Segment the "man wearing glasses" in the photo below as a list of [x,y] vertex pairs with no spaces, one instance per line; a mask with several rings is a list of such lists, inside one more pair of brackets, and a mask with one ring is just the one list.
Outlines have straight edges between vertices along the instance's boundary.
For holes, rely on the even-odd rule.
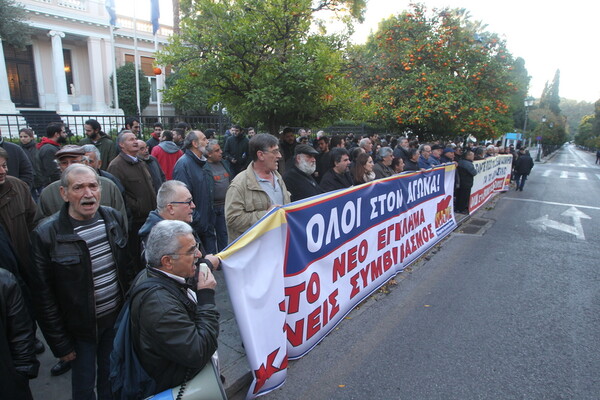
[[[151,211],[145,223],[139,231],[139,236],[142,242],[144,248],[146,247],[148,236],[155,225],[164,220],[178,220],[190,224],[193,219],[193,214],[196,207],[191,194],[187,187],[183,182],[175,180],[171,180],[162,184],[158,192],[157,199],[157,210]],[[216,268],[220,262],[216,256],[210,255],[204,257],[210,261],[212,269]],[[200,251],[205,254],[203,250]]]
[[268,134],[257,134],[249,141],[249,151],[252,161],[248,167],[237,175],[232,182],[226,195],[225,204],[225,209],[228,237],[230,243],[238,237],[268,212],[275,207],[290,203],[290,195],[281,176],[277,171],[279,162],[282,157],[279,147],[279,141],[275,136]]
[[[134,282],[136,286],[150,279],[154,282],[152,287],[142,291],[133,298],[131,305],[131,325],[133,345],[144,369],[156,382],[156,393],[181,384],[196,375],[208,362],[217,349],[217,341],[219,330],[219,315],[215,303],[215,294],[216,280],[209,269],[198,266],[198,261],[202,262],[201,255],[191,227],[188,223],[172,220],[165,220],[157,223],[151,231],[146,242],[146,252],[147,268],[140,273]],[[198,277],[192,284],[185,280],[194,276]]]

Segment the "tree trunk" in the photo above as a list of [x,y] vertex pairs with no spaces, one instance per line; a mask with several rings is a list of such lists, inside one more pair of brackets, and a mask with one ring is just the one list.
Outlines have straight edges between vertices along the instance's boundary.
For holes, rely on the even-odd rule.
[[176,36],[180,33],[180,26],[179,28],[180,22],[180,4],[179,0],[172,0],[173,14],[173,31]]

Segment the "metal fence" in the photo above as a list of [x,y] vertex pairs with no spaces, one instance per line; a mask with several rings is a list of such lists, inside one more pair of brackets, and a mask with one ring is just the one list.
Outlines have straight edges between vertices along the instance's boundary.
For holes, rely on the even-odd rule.
[[[126,117],[118,115],[108,115],[86,114],[69,115],[44,112],[32,112],[20,114],[0,114],[0,128],[4,138],[14,141],[18,140],[18,133],[21,128],[31,128],[39,139],[44,136],[47,123],[60,121],[65,124],[66,130],[70,137],[81,137],[85,135],[84,124],[89,119],[94,119],[98,121],[105,133],[114,136],[125,127],[125,121]],[[186,122],[194,129],[214,129],[217,135],[223,135],[231,125],[231,119],[226,115],[206,115],[202,116],[143,116],[138,118],[141,125],[141,133],[148,138],[153,130],[153,124],[160,121],[165,129],[173,129],[179,122]]]

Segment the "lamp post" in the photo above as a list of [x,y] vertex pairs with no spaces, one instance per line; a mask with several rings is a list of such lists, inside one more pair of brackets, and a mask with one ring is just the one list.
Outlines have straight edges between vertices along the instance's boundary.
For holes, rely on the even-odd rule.
[[[542,135],[541,135],[537,137],[537,144],[538,150],[537,154],[536,159],[537,162],[541,161],[541,145]],[[547,120],[546,116],[544,115],[541,120],[542,124],[542,128],[541,133],[543,133],[545,129],[545,125]]]
[[[534,98],[530,96],[524,99],[525,115],[523,133],[523,139],[525,140],[526,131],[527,127],[528,119],[529,108],[534,105]],[[529,144],[531,144],[531,140],[530,138]]]

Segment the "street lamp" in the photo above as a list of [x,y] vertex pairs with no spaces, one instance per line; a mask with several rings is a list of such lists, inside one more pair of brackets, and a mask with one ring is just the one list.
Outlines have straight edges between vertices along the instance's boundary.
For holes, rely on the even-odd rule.
[[[538,145],[537,143],[538,149],[536,160],[537,162],[541,161],[541,143],[542,135],[541,135],[537,137]],[[543,134],[544,130],[545,124],[547,120],[546,116],[544,115],[541,120],[542,124],[542,129],[541,131]]]
[[[533,106],[534,102],[534,98],[530,96],[524,99],[525,113],[524,125],[523,132],[523,139],[525,139],[526,132],[528,120],[528,116],[529,108]],[[531,144],[531,140],[530,138],[529,145]]]

